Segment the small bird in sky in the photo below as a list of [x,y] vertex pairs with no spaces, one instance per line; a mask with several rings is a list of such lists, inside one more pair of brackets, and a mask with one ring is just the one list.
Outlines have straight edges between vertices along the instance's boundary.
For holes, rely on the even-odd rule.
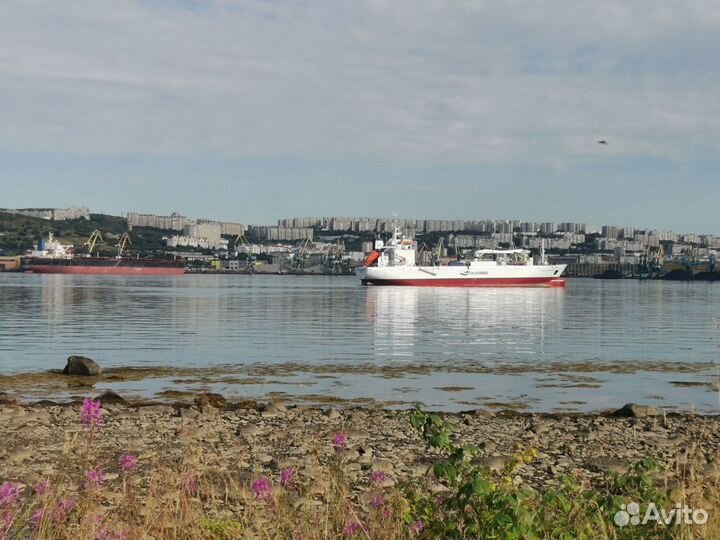
[[598,144],[608,145],[607,144],[609,143],[605,140],[597,140]]

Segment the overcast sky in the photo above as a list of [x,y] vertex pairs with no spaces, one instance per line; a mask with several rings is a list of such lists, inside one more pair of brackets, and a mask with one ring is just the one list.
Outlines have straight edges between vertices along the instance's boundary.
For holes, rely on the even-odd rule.
[[0,4],[0,207],[87,205],[94,211],[171,213],[260,224],[295,215],[381,215],[457,219],[514,218],[541,221],[570,221],[720,233],[720,3],[716,1],[540,0],[513,1],[331,0],[322,1],[242,0],[72,0],[3,0]]

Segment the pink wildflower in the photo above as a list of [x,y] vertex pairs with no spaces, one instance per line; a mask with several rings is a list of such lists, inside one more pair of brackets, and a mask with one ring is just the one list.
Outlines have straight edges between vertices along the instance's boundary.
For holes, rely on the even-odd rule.
[[381,514],[384,519],[389,519],[393,517],[393,510],[389,508],[386,508],[382,510]]
[[49,492],[50,488],[50,483],[48,479],[43,479],[37,483],[34,487],[34,492],[37,497],[42,497]]
[[0,504],[14,505],[17,501],[23,488],[20,484],[7,482],[0,485]]
[[280,471],[280,483],[283,487],[287,487],[292,481],[293,477],[293,470],[290,468],[285,468]]
[[422,520],[417,520],[409,525],[408,530],[410,534],[410,535],[415,536],[420,534],[424,529],[424,524]]
[[71,511],[77,505],[77,501],[75,499],[71,498],[67,498],[59,501],[58,506],[58,508],[62,509],[66,513]]
[[83,488],[86,489],[97,488],[102,487],[105,481],[104,471],[101,467],[96,469],[92,469],[85,471],[84,476]]
[[181,490],[187,494],[191,495],[195,495],[197,493],[198,487],[197,477],[193,475],[184,478],[181,482]]
[[67,519],[68,515],[77,504],[75,500],[70,498],[60,500],[57,506],[53,510],[51,515],[53,522],[58,523],[62,523]]
[[376,471],[372,473],[371,478],[371,482],[376,485],[381,484],[388,480],[388,476],[386,472],[382,471]]
[[103,516],[100,514],[92,514],[86,516],[83,522],[88,525],[93,526],[97,526],[101,525],[103,520]]
[[34,513],[31,518],[31,522],[33,527],[38,529],[45,516],[45,509],[43,508],[38,508]]
[[345,448],[347,446],[348,436],[342,433],[337,433],[332,437],[331,441],[335,449],[338,450]]
[[381,494],[379,495],[375,495],[370,501],[370,505],[371,507],[376,509],[383,506],[385,503],[385,496]]
[[138,465],[138,458],[131,454],[124,454],[120,457],[119,461],[121,472],[127,474],[134,471]]
[[266,478],[262,477],[255,481],[252,485],[252,490],[256,498],[263,499],[269,497],[271,493],[271,488],[270,484]]
[[349,521],[346,525],[343,531],[344,536],[353,537],[359,532],[364,529],[362,525],[356,521]]
[[92,428],[102,425],[103,421],[101,410],[102,403],[88,398],[84,399],[80,415],[81,423],[87,427]]

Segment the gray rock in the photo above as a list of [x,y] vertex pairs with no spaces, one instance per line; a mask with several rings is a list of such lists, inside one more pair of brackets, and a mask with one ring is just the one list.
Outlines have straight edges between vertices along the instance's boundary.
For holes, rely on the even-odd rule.
[[394,464],[391,460],[387,459],[375,458],[371,463],[371,470],[373,471],[392,472],[394,468]]
[[33,450],[29,448],[23,447],[10,452],[9,451],[8,458],[11,462],[22,462],[28,459],[33,456]]
[[237,430],[238,434],[245,437],[253,437],[257,435],[261,432],[261,428],[255,425],[250,424],[242,426]]
[[67,362],[62,374],[76,376],[96,376],[102,374],[102,367],[96,362],[89,358],[81,356],[69,356]]
[[202,407],[209,405],[215,408],[221,409],[227,407],[227,399],[220,394],[208,392],[204,392],[196,395],[194,399],[194,403],[198,408],[202,410]]
[[507,461],[505,457],[497,455],[493,456],[488,456],[480,459],[479,464],[491,470],[496,472],[501,471],[504,467]]
[[127,400],[115,392],[111,390],[107,390],[97,397],[97,400],[101,402],[103,405],[112,404],[126,404]]
[[628,463],[624,460],[617,458],[606,456],[601,456],[588,460],[588,465],[593,469],[604,473],[612,472],[620,474],[626,474],[629,468]]
[[359,429],[352,428],[348,430],[347,429],[346,434],[351,441],[363,441],[369,438],[369,432]]
[[202,413],[198,410],[194,408],[190,407],[183,407],[178,410],[178,416],[184,419],[195,419],[200,417]]
[[326,416],[328,420],[335,420],[340,419],[341,415],[340,414],[335,408],[331,408],[326,412]]
[[655,407],[638,405],[633,403],[629,403],[612,413],[612,416],[623,417],[631,417],[640,418],[650,416],[657,416],[658,412]]
[[267,406],[265,410],[272,413],[282,413],[287,411],[287,407],[285,403],[279,400],[272,400]]
[[21,401],[17,398],[4,392],[0,392],[0,405],[4,405],[19,406]]

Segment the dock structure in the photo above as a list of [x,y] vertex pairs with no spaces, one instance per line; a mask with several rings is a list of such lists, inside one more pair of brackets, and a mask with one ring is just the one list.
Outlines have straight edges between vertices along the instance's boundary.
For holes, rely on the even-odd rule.
[[591,277],[602,274],[609,271],[615,271],[624,276],[629,277],[637,276],[637,265],[628,263],[606,262],[600,263],[578,263],[568,264],[565,274],[568,277]]
[[21,258],[18,256],[5,256],[0,258],[0,271],[19,271],[21,264]]

